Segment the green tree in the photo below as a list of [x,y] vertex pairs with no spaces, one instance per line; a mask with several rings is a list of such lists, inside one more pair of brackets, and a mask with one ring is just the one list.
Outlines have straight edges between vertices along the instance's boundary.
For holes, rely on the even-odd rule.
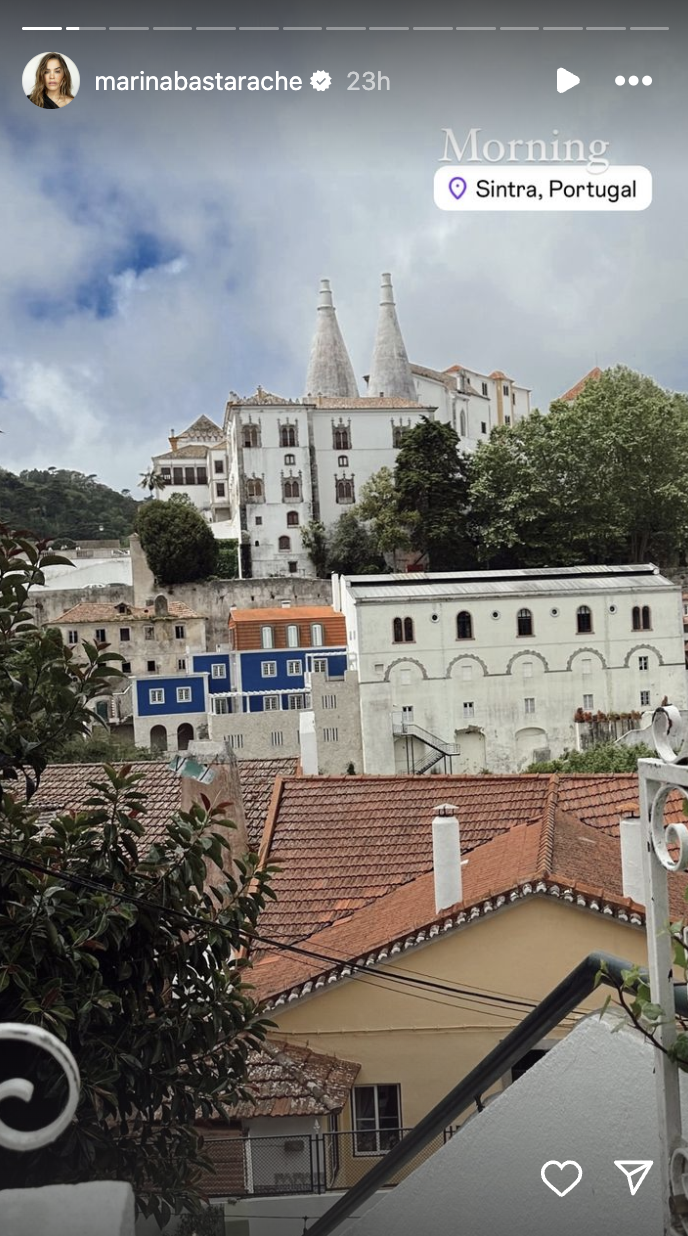
[[397,511],[408,535],[410,545],[432,572],[470,567],[475,559],[468,532],[468,474],[466,457],[459,453],[459,438],[451,426],[422,417],[419,423],[406,432],[397,457],[394,476]]
[[372,536],[365,524],[358,519],[355,513],[352,511],[343,513],[330,531],[328,537],[328,568],[331,573],[354,575],[376,573],[384,570],[385,564]]
[[239,558],[238,541],[234,539],[218,540],[218,557],[215,572],[216,577],[226,579],[233,579],[238,577],[239,573]]
[[[53,632],[36,629],[25,609],[28,590],[52,558],[43,548],[3,531],[0,552],[0,1020],[40,1025],[61,1037],[77,1057],[82,1080],[75,1122],[52,1145],[27,1153],[0,1150],[0,1181],[21,1187],[104,1179],[128,1180],[134,1185],[140,1210],[164,1223],[173,1210],[202,1208],[197,1186],[205,1161],[195,1119],[219,1115],[243,1096],[247,1054],[262,1042],[266,1027],[245,983],[243,945],[253,932],[270,885],[255,853],[233,864],[228,860],[231,827],[221,802],[211,809],[206,800],[174,814],[152,845],[146,834],[147,807],[138,772],[106,766],[92,784],[93,794],[83,809],[47,820],[31,808],[30,795],[63,732],[77,734],[92,720],[88,702],[113,675],[110,656],[87,647],[88,665],[79,668]],[[44,1127],[64,1105],[64,1079],[57,1077],[49,1058],[19,1045],[3,1048],[0,1078],[23,1077],[35,1086],[32,1103],[6,1099],[2,1118],[13,1127]]]
[[314,519],[301,528],[301,537],[303,545],[309,555],[317,577],[326,578],[329,572],[329,552],[327,532],[323,523]]
[[408,530],[403,524],[397,506],[397,498],[394,480],[394,474],[390,468],[383,467],[362,485],[355,511],[360,519],[368,523],[374,544],[377,550],[392,566],[396,566],[396,558],[398,554],[411,548]]
[[70,538],[75,542],[86,539],[122,539],[132,532],[140,503],[126,493],[117,493],[94,478],[72,470],[49,468],[22,471],[18,476],[0,468],[0,519],[9,527],[31,529],[34,538]]
[[133,742],[122,740],[100,725],[85,737],[74,738],[56,747],[50,763],[85,763],[89,764],[116,763],[125,763],[160,760],[160,755],[147,748],[136,747]]
[[148,564],[158,583],[165,586],[184,583],[207,578],[216,572],[218,561],[218,543],[206,521],[190,502],[170,500],[166,502],[153,499],[142,504],[137,517],[137,529]]
[[654,757],[655,752],[645,745],[629,747],[612,743],[599,744],[581,752],[567,752],[561,757],[554,760],[532,764],[525,770],[530,773],[637,773],[637,760]]
[[675,561],[688,544],[688,490],[683,479],[688,448],[688,398],[661,389],[655,382],[624,367],[605,371],[598,381],[589,381],[573,402],[555,402],[546,418],[536,413],[513,427],[494,430],[488,442],[481,445],[470,463],[471,519],[480,560],[491,565],[534,566],[623,561],[641,562],[653,557],[663,563]]

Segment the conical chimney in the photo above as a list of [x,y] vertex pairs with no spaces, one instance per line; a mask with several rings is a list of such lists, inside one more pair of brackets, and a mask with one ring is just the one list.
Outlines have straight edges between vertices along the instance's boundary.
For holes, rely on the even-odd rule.
[[376,339],[370,375],[368,381],[368,395],[373,398],[384,396],[398,397],[417,402],[417,394],[409,361],[397,317],[390,274],[385,272],[382,276],[381,298]]
[[336,317],[329,280],[322,279],[320,288],[316,327],[306,381],[306,396],[320,395],[347,398],[358,398],[358,391],[353,368]]

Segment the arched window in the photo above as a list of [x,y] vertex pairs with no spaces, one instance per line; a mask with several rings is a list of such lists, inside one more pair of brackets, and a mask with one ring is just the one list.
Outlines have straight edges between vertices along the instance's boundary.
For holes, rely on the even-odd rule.
[[292,527],[299,525],[299,515],[297,511],[289,511],[286,518],[287,526]]
[[532,612],[527,608],[523,608],[518,611],[517,620],[517,636],[531,636],[533,632]]
[[340,455],[338,458],[338,468],[348,468],[349,464],[348,456],[344,455]]
[[278,538],[278,547],[280,551],[289,551],[291,548],[291,540],[289,536],[283,535]]
[[272,649],[274,646],[274,632],[272,626],[261,626],[261,647],[264,649]]
[[466,414],[463,408],[460,413],[460,436],[465,437],[466,435]]
[[247,424],[242,427],[242,443],[244,448],[254,448],[260,446],[259,427],[255,424]]
[[346,451],[351,449],[351,435],[349,427],[339,426],[333,426],[333,448],[338,451]]
[[324,643],[324,629],[322,624],[318,623],[311,624],[311,644],[315,647],[322,647]]
[[353,481],[349,479],[340,479],[336,481],[336,500],[338,504],[351,504],[355,501],[354,494],[354,488]]
[[301,496],[300,485],[300,480],[297,478],[287,478],[284,482],[284,500],[299,500]]
[[258,501],[263,499],[263,482],[258,478],[247,478],[246,483],[246,495],[248,501]]
[[457,616],[457,639],[472,639],[472,619],[470,613],[466,611],[462,611]]
[[280,446],[285,447],[293,447],[297,445],[297,429],[296,425],[289,424],[280,426]]
[[284,458],[284,462],[285,466],[295,466],[296,458],[294,454],[285,454]]
[[404,618],[398,617],[393,620],[393,643],[414,642],[414,626],[413,619],[409,617]]
[[640,607],[634,606],[632,610],[632,629],[635,631],[641,629],[641,616]]
[[647,630],[651,629],[651,612],[649,606],[646,605],[642,607],[641,616],[641,626],[643,630]]
[[588,606],[583,605],[577,608],[577,633],[588,633],[592,632],[592,613]]
[[295,648],[299,647],[299,627],[295,624],[291,624],[287,626],[287,646],[291,648]]

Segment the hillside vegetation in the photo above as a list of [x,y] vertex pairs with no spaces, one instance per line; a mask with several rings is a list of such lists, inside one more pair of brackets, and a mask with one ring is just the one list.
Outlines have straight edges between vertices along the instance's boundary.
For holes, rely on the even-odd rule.
[[128,536],[133,532],[137,512],[141,503],[129,495],[128,491],[116,492],[97,480],[95,475],[85,475],[77,471],[51,468],[46,470],[24,470],[18,476],[0,468],[0,522],[17,529],[28,529],[38,537],[80,539],[116,539]]

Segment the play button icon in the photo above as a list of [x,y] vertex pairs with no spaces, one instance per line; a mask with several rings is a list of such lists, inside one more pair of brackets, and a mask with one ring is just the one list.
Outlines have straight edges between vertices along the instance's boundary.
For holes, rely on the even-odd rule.
[[557,69],[557,93],[563,93],[571,89],[580,83],[580,78],[573,73],[562,67]]

